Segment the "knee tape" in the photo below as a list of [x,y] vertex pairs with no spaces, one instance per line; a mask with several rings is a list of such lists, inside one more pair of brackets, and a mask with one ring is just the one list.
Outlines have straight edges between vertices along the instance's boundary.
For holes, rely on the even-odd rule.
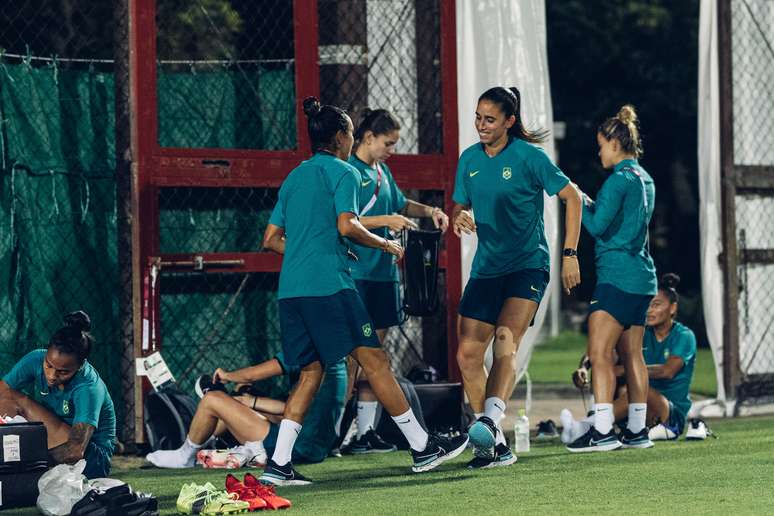
[[517,346],[513,334],[509,328],[505,326],[500,326],[496,328],[495,337],[495,341],[493,349],[494,358],[501,358],[515,355],[517,351]]

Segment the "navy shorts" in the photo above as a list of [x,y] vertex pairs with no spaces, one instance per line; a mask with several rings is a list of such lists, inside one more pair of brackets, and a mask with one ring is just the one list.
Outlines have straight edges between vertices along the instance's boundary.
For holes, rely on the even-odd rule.
[[375,281],[363,280],[355,280],[357,290],[374,324],[375,329],[381,330],[396,326],[400,324],[400,304],[399,287],[398,282]]
[[517,298],[530,300],[540,304],[550,278],[548,271],[537,269],[524,269],[501,276],[490,278],[470,278],[465,288],[458,311],[461,316],[482,321],[496,326],[496,324],[505,301],[509,298]]
[[344,289],[330,296],[288,298],[279,300],[279,313],[284,359],[287,365],[303,367],[319,360],[322,364],[330,364],[350,354],[353,349],[363,346],[379,348],[380,346],[372,321],[357,291],[353,289]]
[[596,285],[589,307],[589,314],[599,310],[603,310],[615,318],[626,330],[633,326],[645,326],[647,310],[652,299],[653,295],[634,294],[625,292],[612,285],[603,283]]
[[682,434],[685,427],[686,417],[683,413],[676,409],[674,405],[671,401],[667,400],[669,405],[669,419],[668,424],[671,428],[678,436]]

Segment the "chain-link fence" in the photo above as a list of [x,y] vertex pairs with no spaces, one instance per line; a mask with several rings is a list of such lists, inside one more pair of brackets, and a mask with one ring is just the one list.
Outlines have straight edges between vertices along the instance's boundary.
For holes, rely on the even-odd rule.
[[731,45],[733,105],[733,152],[737,181],[735,205],[739,265],[738,270],[740,286],[739,296],[738,353],[742,384],[737,392],[740,400],[774,394],[774,318],[771,314],[774,306],[774,195],[774,85],[774,2],[766,0],[732,0],[731,5]]

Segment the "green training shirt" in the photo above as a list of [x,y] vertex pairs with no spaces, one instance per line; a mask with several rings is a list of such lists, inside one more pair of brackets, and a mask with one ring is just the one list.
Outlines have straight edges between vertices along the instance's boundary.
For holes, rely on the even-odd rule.
[[522,269],[538,269],[550,271],[550,256],[545,236],[543,215],[544,193],[555,195],[568,184],[569,180],[541,149],[520,139],[512,138],[504,149],[495,157],[489,157],[480,143],[471,146],[464,151],[459,160],[453,199],[456,203],[471,207],[474,213],[477,230],[478,244],[471,271],[471,278],[486,278],[502,276]]
[[651,176],[632,158],[618,163],[599,191],[596,202],[584,203],[582,225],[595,239],[595,258],[598,284],[610,284],[627,293],[647,295],[655,295],[657,291],[657,282],[654,263],[648,251],[648,226],[654,210],[655,186]]
[[277,202],[268,223],[284,228],[286,238],[284,256],[279,281],[278,298],[311,297],[330,296],[342,290],[355,288],[350,269],[352,263],[346,252],[351,244],[338,233],[337,218],[343,212],[357,213],[359,191],[361,187],[359,172],[349,164],[327,153],[317,153],[290,172],[280,188]]
[[[394,282],[399,280],[398,269],[393,256],[378,249],[354,244],[353,248],[359,260],[352,265],[353,279],[375,281]],[[395,182],[390,170],[384,163],[379,163],[382,175],[379,191],[374,204],[363,216],[375,216],[393,214],[403,209],[407,202],[405,196]],[[369,166],[353,154],[348,161],[361,173],[359,210],[363,210],[373,197],[378,180],[378,173],[376,169]],[[392,238],[387,227],[382,227],[369,230],[382,238]]]
[[646,327],[643,342],[643,354],[646,365],[658,365],[666,363],[670,356],[679,356],[685,363],[678,373],[671,379],[653,379],[649,381],[650,387],[657,390],[667,398],[682,415],[686,418],[692,403],[689,396],[689,390],[693,375],[695,364],[697,346],[695,336],[691,329],[678,322],[674,322],[672,329],[666,338],[660,343],[656,338],[655,333],[652,327]]

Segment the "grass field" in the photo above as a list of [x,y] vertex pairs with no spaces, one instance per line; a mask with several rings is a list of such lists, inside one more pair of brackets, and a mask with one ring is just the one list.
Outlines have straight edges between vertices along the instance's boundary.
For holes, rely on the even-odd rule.
[[[324,463],[298,467],[302,472],[317,481],[312,486],[283,488],[278,491],[293,502],[292,512],[300,514],[553,514],[588,513],[614,515],[656,513],[687,514],[774,514],[774,417],[711,422],[711,426],[720,438],[700,442],[662,442],[648,450],[627,450],[587,455],[569,454],[558,442],[536,445],[512,467],[473,472],[462,468],[470,452],[430,473],[416,475],[409,473],[409,458],[406,452],[334,459],[328,459]],[[137,460],[120,459],[113,476],[129,482],[136,490],[153,492],[159,497],[161,514],[175,514],[175,502],[181,483],[188,482],[223,484],[226,472],[222,470],[174,470],[136,469]],[[36,514],[30,508],[21,514]]]
[[[577,367],[580,359],[586,348],[586,337],[580,333],[572,332],[565,332],[534,349],[528,370],[532,382],[545,383],[569,383],[571,374]],[[705,396],[712,397],[716,395],[717,389],[714,362],[709,349],[705,348],[698,349],[691,392]]]

